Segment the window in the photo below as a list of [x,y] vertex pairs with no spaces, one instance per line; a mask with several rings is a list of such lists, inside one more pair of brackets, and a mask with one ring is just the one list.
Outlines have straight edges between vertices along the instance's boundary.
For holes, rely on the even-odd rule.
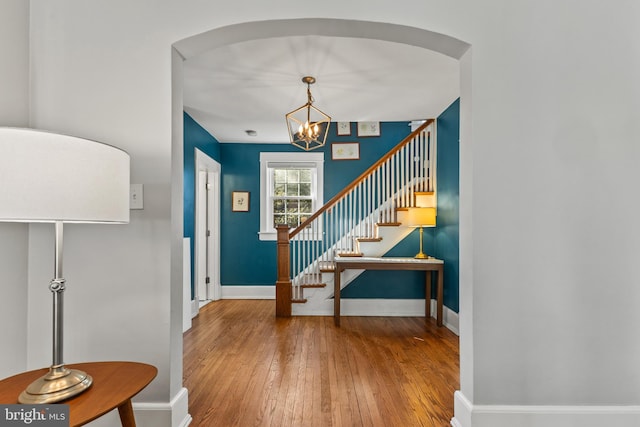
[[296,167],[292,168],[276,167],[269,170],[273,183],[273,194],[272,198],[273,208],[273,218],[274,226],[286,224],[291,228],[297,227],[309,217],[313,211],[313,200],[311,192],[312,174],[312,168]]
[[261,153],[260,158],[261,199],[260,208],[261,215],[260,240],[276,240],[275,224],[287,224],[291,228],[295,228],[303,222],[323,204],[323,171],[324,153],[299,153],[289,152],[287,153]]

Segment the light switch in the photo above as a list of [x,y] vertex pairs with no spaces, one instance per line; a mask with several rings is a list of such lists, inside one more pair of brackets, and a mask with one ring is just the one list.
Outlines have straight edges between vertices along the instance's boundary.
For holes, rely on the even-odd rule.
[[130,209],[132,210],[139,209],[143,209],[143,184],[130,184]]

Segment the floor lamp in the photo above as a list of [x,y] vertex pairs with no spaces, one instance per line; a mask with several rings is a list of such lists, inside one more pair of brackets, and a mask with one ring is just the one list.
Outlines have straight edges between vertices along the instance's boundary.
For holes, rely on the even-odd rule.
[[436,223],[436,207],[417,207],[408,209],[407,224],[411,227],[419,227],[420,248],[419,253],[415,255],[415,258],[420,259],[425,259],[430,257],[423,253],[423,227],[435,227]]
[[9,128],[0,128],[0,217],[1,222],[46,222],[55,224],[55,241],[54,276],[49,286],[53,299],[53,360],[48,373],[31,384],[21,394],[18,399],[20,403],[38,404],[57,402],[81,393],[91,386],[92,378],[88,373],[66,368],[63,361],[63,296],[66,285],[62,273],[63,223],[127,223],[129,219],[129,155],[120,149],[90,140],[31,129]]

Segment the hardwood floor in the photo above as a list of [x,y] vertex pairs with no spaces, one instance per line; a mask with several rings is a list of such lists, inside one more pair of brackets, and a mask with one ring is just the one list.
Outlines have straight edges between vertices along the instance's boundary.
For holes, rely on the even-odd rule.
[[342,317],[341,328],[334,327],[333,317],[295,317],[288,319],[275,319],[275,302],[271,300],[223,300],[207,304],[194,320],[192,328],[184,334],[184,386],[189,390],[189,411],[196,427],[226,426],[399,426],[449,426],[453,413],[453,393],[459,386],[459,356],[458,337],[446,328],[436,328],[435,319],[387,317]]

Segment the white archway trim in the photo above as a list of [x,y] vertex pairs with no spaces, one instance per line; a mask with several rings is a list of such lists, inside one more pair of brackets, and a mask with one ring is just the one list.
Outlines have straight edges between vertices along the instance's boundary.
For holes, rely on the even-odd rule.
[[402,25],[387,23],[340,19],[316,18],[306,18],[304,19],[291,19],[247,22],[218,28],[176,42],[173,46],[185,60],[219,47],[246,41],[267,38],[310,35],[359,38],[388,41],[410,45],[438,52],[458,60],[469,49],[470,45],[458,39],[431,31]]

